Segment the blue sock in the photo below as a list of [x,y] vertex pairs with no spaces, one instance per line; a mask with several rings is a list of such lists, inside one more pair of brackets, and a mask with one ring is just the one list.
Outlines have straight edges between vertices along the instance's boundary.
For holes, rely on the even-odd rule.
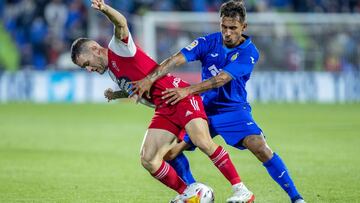
[[175,170],[181,179],[188,185],[192,184],[192,183],[196,182],[191,172],[188,160],[184,154],[182,153],[179,154],[179,155],[172,160],[171,161],[167,161]]
[[292,201],[292,202],[298,199],[302,199],[301,195],[299,193],[296,188],[284,163],[280,157],[275,153],[274,153],[272,158],[263,164],[266,168],[271,177],[277,182],[288,195]]

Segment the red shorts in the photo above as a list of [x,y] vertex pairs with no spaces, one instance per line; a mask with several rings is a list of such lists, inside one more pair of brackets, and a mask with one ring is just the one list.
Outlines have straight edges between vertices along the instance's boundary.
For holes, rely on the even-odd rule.
[[182,140],[184,136],[184,132],[185,126],[188,122],[195,118],[202,118],[208,120],[203,106],[201,97],[197,95],[194,96],[189,96],[183,99],[174,105],[168,105],[161,107],[156,108],[154,117],[152,119],[149,128],[163,129],[168,131],[172,133],[177,136],[179,140]]

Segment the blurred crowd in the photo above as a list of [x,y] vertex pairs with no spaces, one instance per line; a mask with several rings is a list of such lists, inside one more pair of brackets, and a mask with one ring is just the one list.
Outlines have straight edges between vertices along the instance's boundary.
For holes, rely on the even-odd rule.
[[[0,69],[16,69],[19,67],[39,70],[50,69],[56,69],[62,66],[60,61],[68,61],[68,52],[72,41],[78,37],[83,36],[90,36],[89,32],[90,0],[0,0],[0,62]],[[248,12],[293,12],[360,13],[360,0],[245,0]],[[224,0],[159,0],[155,1],[151,0],[112,0],[107,2],[120,11],[128,17],[133,14],[142,15],[149,11],[192,11],[207,12],[211,11],[216,12]],[[349,35],[340,34],[334,38],[333,47],[334,53],[338,48],[338,44],[352,47],[351,51],[358,48],[360,36],[349,33]],[[291,50],[295,45],[291,44],[288,47],[290,70],[295,70],[298,68],[291,68],[291,63],[296,63],[297,57],[301,57],[301,54]],[[339,71],[341,68],[337,67],[336,61],[330,59],[324,63],[329,63],[329,70]],[[359,62],[355,61],[352,68],[358,69]],[[259,49],[266,48],[266,45],[260,45]],[[278,42],[281,44],[290,44],[285,42]],[[260,41],[263,39],[255,39]]]

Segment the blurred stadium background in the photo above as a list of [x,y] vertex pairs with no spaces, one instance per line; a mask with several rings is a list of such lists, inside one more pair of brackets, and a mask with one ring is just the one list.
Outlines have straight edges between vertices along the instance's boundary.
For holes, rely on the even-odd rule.
[[[104,89],[117,86],[106,75],[102,76],[86,73],[73,65],[68,52],[73,39],[86,36],[97,40],[106,45],[112,34],[112,26],[105,17],[90,8],[90,0],[0,0],[0,202],[164,202],[175,195],[151,178],[139,164],[138,150],[152,113],[151,109],[125,102],[111,102],[115,105],[101,105],[106,101],[103,96]],[[260,51],[261,58],[248,85],[249,97],[254,104],[254,116],[268,137],[269,144],[283,156],[299,188],[309,202],[359,202],[360,160],[357,156],[360,152],[360,41],[360,0],[245,0],[249,25],[246,34],[250,35]],[[217,9],[223,0],[132,0],[114,0],[106,1],[126,16],[135,39],[156,61],[160,62],[198,37],[219,30]],[[254,157],[247,152],[239,152],[227,147],[244,179],[257,196],[258,202],[289,202],[283,192],[270,179]],[[226,183],[209,164],[208,159],[196,152],[189,156],[193,170],[198,179],[215,187],[217,202],[222,202],[229,194]],[[176,74],[192,83],[200,81],[199,64],[193,63],[180,70]],[[216,138],[219,143],[224,144],[221,139]]]
[[[360,102],[360,81],[359,77],[360,63],[360,4],[358,0],[247,0],[246,5],[249,13],[248,18],[249,25],[247,34],[251,36],[261,53],[261,59],[256,68],[254,76],[248,86],[251,101],[322,102]],[[9,1],[1,0],[0,7],[1,18],[0,33],[1,46],[0,51],[0,101],[71,102],[103,102],[102,91],[105,86],[114,86],[106,77],[90,76],[76,69],[70,60],[69,49],[73,40],[81,36],[87,36],[101,42],[106,45],[112,34],[112,27],[108,20],[90,8],[90,1],[78,0],[15,0]],[[113,1],[110,4],[124,13],[129,20],[130,27],[138,43],[155,59],[160,62],[198,37],[219,30],[217,10],[223,1],[219,0],[200,0],[196,1],[180,0],[160,0],[155,2],[147,0],[128,1],[124,0]],[[183,69],[180,75],[190,82],[199,81],[199,65],[195,63]]]

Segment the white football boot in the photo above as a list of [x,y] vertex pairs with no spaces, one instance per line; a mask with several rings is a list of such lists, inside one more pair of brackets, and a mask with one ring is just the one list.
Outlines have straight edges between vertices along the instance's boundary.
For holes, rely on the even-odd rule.
[[299,199],[294,202],[295,203],[306,203],[305,200],[301,199]]
[[245,185],[242,182],[235,185],[233,185],[233,191],[234,191],[233,195],[229,198],[228,198],[226,202],[229,203],[253,203],[255,199],[255,197],[253,193],[247,189]]

